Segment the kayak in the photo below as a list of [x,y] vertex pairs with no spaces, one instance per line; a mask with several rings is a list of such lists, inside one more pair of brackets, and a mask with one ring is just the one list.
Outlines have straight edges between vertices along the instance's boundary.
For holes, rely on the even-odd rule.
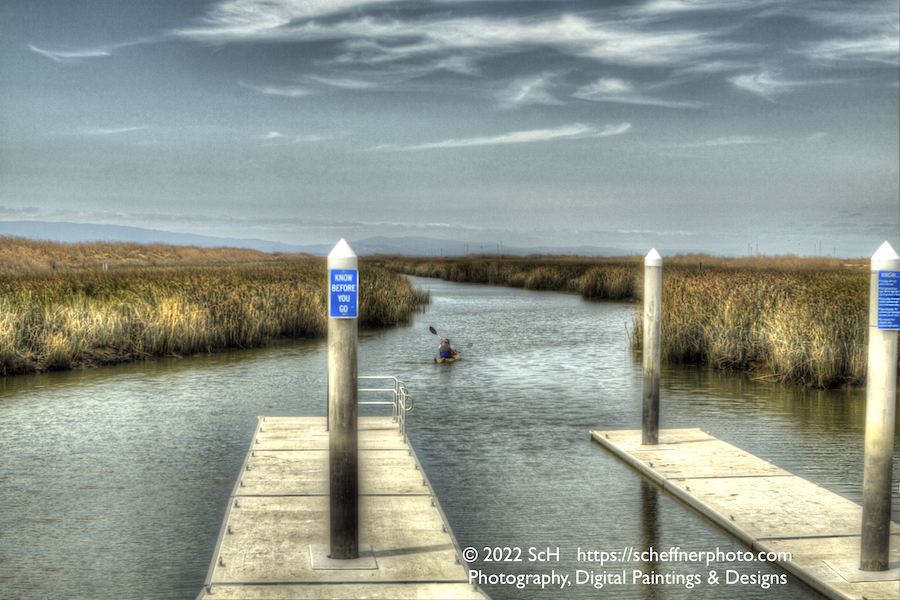
[[460,356],[458,352],[456,352],[452,354],[452,356],[447,358],[443,358],[439,357],[435,358],[435,363],[451,363],[460,360]]

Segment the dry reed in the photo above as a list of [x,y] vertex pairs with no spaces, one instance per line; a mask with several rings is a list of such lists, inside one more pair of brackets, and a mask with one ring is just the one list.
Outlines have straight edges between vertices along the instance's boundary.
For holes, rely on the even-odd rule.
[[[864,384],[867,362],[868,279],[865,271],[832,270],[824,271],[728,270],[690,271],[675,269],[666,274],[664,269],[661,331],[663,360],[670,363],[699,363],[722,369],[750,370],[771,381],[800,383],[822,388]],[[633,320],[632,347],[639,351],[642,341],[642,322],[637,312]]]
[[628,258],[609,261],[598,259],[543,257],[514,258],[501,260],[481,257],[434,259],[391,257],[381,257],[372,261],[392,271],[414,276],[442,278],[449,281],[500,285],[535,290],[548,290],[577,293],[588,299],[608,299],[625,300],[638,298],[640,293],[641,274],[639,259]]
[[[40,243],[52,268],[34,270],[31,261],[6,261],[7,271],[0,274],[0,374],[5,375],[119,362],[141,358],[210,352],[227,348],[259,347],[279,338],[323,337],[327,330],[325,260],[306,257],[264,255],[265,261],[213,264],[186,264],[168,266],[119,266],[105,269],[98,265],[74,268],[53,266],[83,262],[71,245],[59,245],[55,255],[51,243]],[[407,278],[360,261],[360,327],[387,327],[406,321],[429,300],[428,293],[410,284]],[[200,257],[226,262],[225,256],[244,256],[243,251],[180,251],[154,244],[153,249],[138,248],[144,256],[180,254],[189,263],[200,263]],[[91,253],[83,248],[75,248],[84,255]]]

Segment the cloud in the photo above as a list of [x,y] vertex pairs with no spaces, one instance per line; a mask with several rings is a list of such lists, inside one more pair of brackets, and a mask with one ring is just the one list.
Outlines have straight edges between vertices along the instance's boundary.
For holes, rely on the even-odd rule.
[[135,45],[151,43],[156,40],[151,38],[144,37],[131,41],[94,48],[64,51],[58,51],[43,49],[31,44],[27,44],[29,49],[58,63],[76,63],[81,62],[85,59],[113,56],[115,50],[126,47]]
[[262,94],[294,98],[304,97],[312,93],[305,88],[297,86],[260,86],[241,82],[237,82],[242,86],[249,88]]
[[748,74],[736,76],[728,79],[728,81],[737,87],[763,97],[771,101],[776,96],[789,91],[803,84],[799,82],[792,82],[780,79],[770,71],[765,70],[755,74]]
[[544,73],[535,76],[515,80],[502,92],[498,96],[501,106],[509,108],[532,104],[555,105],[563,104],[560,100],[554,97],[550,90],[554,85],[554,74]]
[[847,80],[839,79],[824,79],[804,81],[791,81],[780,79],[778,75],[768,70],[764,70],[758,73],[735,76],[727,80],[740,89],[742,89],[758,95],[773,102],[775,97],[799,88],[813,86],[850,84]]
[[854,38],[837,38],[804,45],[801,51],[812,59],[836,61],[861,60],[876,62],[880,62],[891,65],[900,65],[900,37],[896,32],[892,35],[888,34]]
[[348,13],[363,7],[370,7],[382,4],[392,4],[396,0],[281,0],[277,2],[256,2],[245,0],[225,0],[213,6],[197,27],[180,31],[181,34],[190,37],[205,37],[209,39],[244,39],[259,36],[269,36],[279,29],[287,29],[290,23],[300,20],[307,20],[344,13]]
[[147,126],[135,126],[131,127],[111,128],[86,128],[82,129],[82,132],[88,135],[94,136],[117,135],[147,129]]
[[900,17],[896,0],[883,0],[874,2],[836,3],[814,3],[804,8],[803,17],[824,26],[829,35],[826,39],[806,43],[800,46],[800,52],[815,60],[843,61],[848,60],[865,60],[897,65],[900,60]]
[[738,145],[759,144],[766,143],[766,140],[755,136],[728,136],[695,143],[682,144],[680,147],[716,147]]
[[597,137],[605,137],[623,134],[631,128],[631,123],[624,123],[608,126],[602,130],[583,124],[578,123],[556,128],[531,130],[514,132],[496,136],[455,139],[409,146],[382,145],[371,150],[383,150],[406,151],[458,148],[497,145],[543,142],[553,141],[563,139],[579,139]]
[[375,82],[348,77],[335,77],[309,76],[305,79],[332,87],[336,87],[341,89],[356,90],[370,89],[377,86]]
[[327,136],[317,134],[299,135],[290,136],[278,131],[271,131],[256,138],[268,142],[265,146],[283,146],[297,144],[323,141],[329,139]]
[[635,10],[640,13],[660,14],[665,15],[676,13],[694,12],[701,11],[705,12],[744,11],[757,10],[779,4],[776,0],[651,0]]
[[103,57],[112,55],[111,51],[102,49],[90,50],[62,51],[52,51],[39,48],[30,44],[28,46],[31,50],[56,62],[63,63],[68,63],[79,62],[84,59],[89,58]]
[[692,75],[701,74],[699,75],[733,72],[754,66],[746,61],[718,60],[713,59],[696,65],[686,66],[673,70],[672,75],[677,76]]
[[[399,12],[380,15],[348,13],[345,9],[364,5],[348,0],[335,3],[312,2],[310,7],[302,0],[288,2],[257,4],[253,10],[239,9],[241,3],[235,1],[219,4],[198,27],[175,30],[174,35],[206,42],[223,43],[243,41],[306,42],[329,40],[342,42],[345,52],[340,59],[345,62],[386,62],[456,52],[508,52],[537,47],[551,47],[565,54],[625,65],[657,65],[690,66],[719,53],[754,47],[748,44],[724,41],[713,31],[677,29],[639,17],[624,19],[612,13],[608,19],[599,18],[596,11],[586,15],[564,14],[554,18],[477,16],[452,17],[444,10],[412,18],[401,19]],[[313,19],[325,13],[343,12],[346,18]]]
[[591,84],[581,87],[572,95],[576,98],[596,102],[607,102],[655,106],[671,108],[692,109],[697,109],[707,106],[706,103],[691,101],[679,101],[667,100],[646,95],[641,93],[635,89],[635,85],[630,81],[617,78],[601,78]]

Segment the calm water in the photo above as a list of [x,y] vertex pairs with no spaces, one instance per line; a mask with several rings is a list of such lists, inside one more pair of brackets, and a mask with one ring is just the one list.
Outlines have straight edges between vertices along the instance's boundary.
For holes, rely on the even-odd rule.
[[[640,429],[641,369],[625,345],[632,304],[586,302],[575,296],[423,280],[415,281],[432,290],[433,305],[409,327],[360,334],[360,374],[392,374],[404,380],[416,401],[408,432],[462,547],[474,547],[481,556],[469,565],[487,574],[567,575],[574,584],[563,593],[549,586],[482,585],[495,598],[679,598],[820,598],[788,576],[788,584],[771,586],[725,584],[726,569],[754,576],[778,573],[760,562],[669,563],[604,565],[578,561],[578,552],[680,547],[683,551],[744,551],[743,545],[652,484],[589,439],[589,429]],[[326,348],[323,341],[283,343],[268,349],[166,360],[85,371],[0,379],[0,446],[5,462],[0,474],[0,594],[3,598],[194,599],[202,585],[231,489],[259,415],[324,415]],[[662,375],[662,427],[697,427],[860,503],[865,393],[820,391],[772,385],[696,368],[669,368]],[[634,569],[661,574],[700,575],[701,583],[689,590],[683,582],[654,585],[631,584]],[[433,364],[438,338],[428,333],[429,324],[454,342],[465,359],[450,365]],[[588,574],[619,573],[626,567],[627,585],[606,585],[601,591],[576,581]],[[484,547],[522,548],[522,562],[486,562]],[[531,547],[554,552],[550,562],[528,562]],[[707,584],[710,569],[719,572],[720,585]],[[900,480],[900,458],[895,457],[895,482]]]

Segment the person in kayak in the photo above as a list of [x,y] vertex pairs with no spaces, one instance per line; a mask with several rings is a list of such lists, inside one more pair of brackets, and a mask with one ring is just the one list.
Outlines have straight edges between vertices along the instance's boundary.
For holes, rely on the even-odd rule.
[[449,339],[441,339],[439,346],[439,353],[440,358],[450,358],[457,353],[456,349],[451,345]]

